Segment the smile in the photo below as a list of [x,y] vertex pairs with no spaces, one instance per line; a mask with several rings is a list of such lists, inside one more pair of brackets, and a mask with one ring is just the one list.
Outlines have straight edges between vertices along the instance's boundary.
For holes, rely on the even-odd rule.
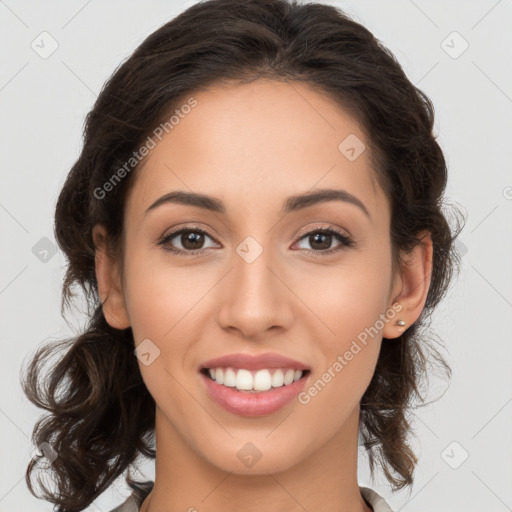
[[[248,370],[239,368],[236,372],[233,368],[217,368],[215,369],[203,369],[199,374],[205,388],[205,392],[214,403],[229,412],[238,416],[255,417],[269,415],[282,409],[302,392],[310,375],[310,370],[299,370],[289,369],[285,372],[281,369],[277,369],[271,374],[269,369],[258,370],[254,375]],[[228,384],[235,382],[235,386],[228,386],[225,381],[221,384],[211,376],[210,370],[214,373],[215,378],[225,379],[227,374]],[[268,388],[269,374],[271,381],[278,383],[282,380],[282,385]],[[262,381],[267,390],[258,390],[253,388],[263,387]],[[249,389],[238,389],[237,384],[242,388]],[[290,383],[286,384],[290,379]]]
[[205,369],[212,380],[221,385],[228,387],[235,388],[239,391],[254,392],[262,392],[267,391],[273,388],[278,388],[282,386],[287,386],[299,380],[303,375],[303,371],[298,369],[286,368],[261,369],[257,371],[245,369],[227,368],[218,367]]

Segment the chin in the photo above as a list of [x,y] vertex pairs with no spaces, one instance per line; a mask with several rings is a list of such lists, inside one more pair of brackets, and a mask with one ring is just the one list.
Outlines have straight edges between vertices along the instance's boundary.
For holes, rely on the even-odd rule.
[[[236,440],[231,439],[222,449],[219,445],[215,452],[210,451],[202,454],[212,465],[223,471],[238,475],[260,475],[264,476],[270,473],[277,473],[288,470],[309,456],[306,449],[299,451],[297,442],[293,440],[293,436],[283,437],[284,431],[280,437],[276,436],[273,440],[265,439],[269,432],[267,428],[261,436],[245,436]],[[286,446],[282,444],[285,437],[289,441]],[[260,442],[257,437],[263,438]],[[314,449],[310,444],[309,449]]]

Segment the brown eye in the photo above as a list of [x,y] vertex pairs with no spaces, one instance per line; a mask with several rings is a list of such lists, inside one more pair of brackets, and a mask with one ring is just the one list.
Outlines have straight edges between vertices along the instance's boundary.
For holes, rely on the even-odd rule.
[[[330,254],[354,245],[354,243],[352,239],[346,235],[333,229],[317,229],[307,233],[300,238],[300,240],[306,240],[310,245],[311,249],[305,249],[311,253]],[[331,249],[331,246],[333,239],[338,241],[340,244]]]
[[192,231],[183,231],[180,237],[180,241],[182,245],[185,249],[194,250],[200,249],[204,241],[204,234]]
[[195,255],[199,254],[205,251],[209,247],[203,248],[204,244],[207,238],[212,238],[204,231],[198,228],[185,228],[166,235],[159,243],[161,245],[167,250],[177,253]]
[[[192,256],[202,254],[209,248],[215,247],[215,244],[205,247],[204,246],[207,239],[214,240],[209,234],[200,228],[190,227],[177,230],[163,237],[159,244],[163,246],[165,250],[182,255]],[[329,229],[323,228],[311,231],[302,236],[299,240],[306,240],[310,245],[311,249],[304,249],[309,253],[315,256],[329,255],[355,245],[354,241],[348,236],[332,228]],[[333,240],[340,242],[335,247],[331,248]]]
[[312,235],[308,235],[308,239],[313,249],[325,250],[330,248],[333,237],[333,235],[322,233],[317,233]]

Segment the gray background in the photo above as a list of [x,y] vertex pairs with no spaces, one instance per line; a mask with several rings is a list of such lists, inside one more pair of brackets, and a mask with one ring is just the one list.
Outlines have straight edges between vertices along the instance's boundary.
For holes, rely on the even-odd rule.
[[[462,275],[434,317],[433,327],[447,347],[444,353],[455,372],[449,389],[438,401],[415,412],[413,427],[418,435],[412,444],[420,459],[413,488],[392,496],[382,475],[371,485],[364,452],[360,458],[359,481],[383,494],[396,511],[512,511],[512,384],[510,378],[512,347],[510,338],[512,318],[512,175],[510,166],[512,147],[512,1],[377,1],[327,2],[341,7],[367,27],[394,52],[411,80],[429,95],[437,109],[436,130],[449,165],[448,199],[461,205],[469,218],[458,245],[463,255]],[[26,1],[0,0],[0,104],[1,152],[0,220],[2,229],[0,292],[1,321],[0,416],[0,511],[52,511],[51,504],[34,498],[25,486],[24,473],[33,448],[30,438],[34,424],[42,412],[27,401],[18,385],[20,365],[46,339],[64,337],[83,327],[83,314],[68,315],[68,324],[60,315],[60,295],[65,259],[53,244],[53,212],[57,194],[70,167],[80,153],[82,124],[105,80],[146,36],[194,2],[164,1]],[[87,510],[108,511],[128,495],[128,489],[120,479]],[[433,398],[442,394],[444,387],[434,380],[430,383]],[[146,478],[154,478],[153,463],[143,466]],[[58,44],[53,54],[40,56]]]

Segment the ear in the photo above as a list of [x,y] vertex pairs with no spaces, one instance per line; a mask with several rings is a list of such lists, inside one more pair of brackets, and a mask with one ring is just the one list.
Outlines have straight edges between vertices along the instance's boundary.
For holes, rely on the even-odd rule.
[[130,326],[130,322],[126,308],[118,264],[109,252],[107,242],[107,230],[102,224],[97,224],[93,227],[92,234],[93,240],[95,247],[95,268],[99,294],[102,302],[103,312],[106,319],[109,325],[117,329],[125,329]]
[[[383,337],[390,339],[398,337],[419,318],[424,307],[430,285],[432,269],[433,247],[430,232],[426,231],[421,231],[418,236],[422,243],[413,248],[411,252],[403,256],[404,263],[401,274],[396,276],[393,290],[391,296],[394,297],[391,304],[396,305],[397,302],[403,307],[395,316],[392,321],[388,322],[383,330]],[[395,325],[397,320],[403,320],[406,324],[403,326]]]

